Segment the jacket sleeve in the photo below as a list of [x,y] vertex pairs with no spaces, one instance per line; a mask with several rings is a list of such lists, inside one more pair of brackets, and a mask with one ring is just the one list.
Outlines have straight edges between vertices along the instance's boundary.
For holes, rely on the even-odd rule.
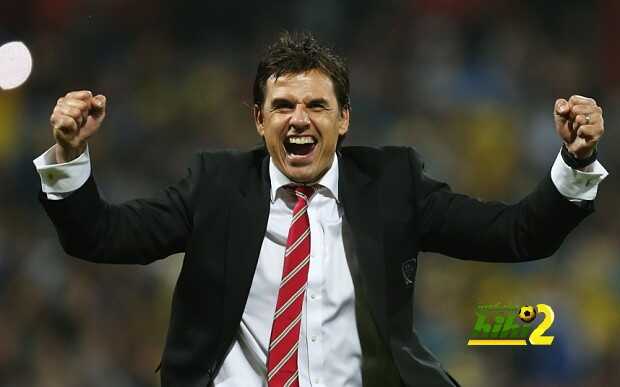
[[166,188],[153,198],[132,200],[119,204],[110,204],[100,196],[94,177],[91,175],[83,186],[63,200],[49,200],[43,192],[39,192],[39,199],[55,227],[61,243],[66,253],[81,259],[99,263],[146,264],[184,250],[187,241],[192,229],[192,219],[194,208],[194,200],[203,164],[201,155],[196,155],[185,177],[175,184]]
[[555,252],[569,233],[587,216],[594,211],[593,202],[573,203],[559,193],[548,174],[529,195],[517,203],[509,205],[499,202],[486,202],[461,194],[453,193],[447,184],[434,180],[425,174],[423,165],[414,150],[410,150],[410,160],[413,173],[417,207],[420,250],[436,252],[457,258],[482,261],[509,262],[527,261],[547,257]]

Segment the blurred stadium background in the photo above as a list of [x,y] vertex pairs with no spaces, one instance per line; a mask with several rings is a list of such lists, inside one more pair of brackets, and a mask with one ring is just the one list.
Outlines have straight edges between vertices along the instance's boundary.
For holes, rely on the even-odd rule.
[[[596,214],[585,221],[553,258],[527,264],[492,264],[465,262],[430,254],[422,255],[416,288],[416,318],[419,335],[464,386],[620,386],[620,258],[618,186],[620,155],[618,151],[620,102],[620,3],[614,0],[553,2],[472,0],[373,1],[249,2],[78,0],[11,0],[0,2],[0,44],[19,39],[30,48],[34,61],[33,74],[21,88],[0,92],[0,368],[0,386],[88,386],[147,387],[160,385],[154,371],[163,347],[171,295],[182,257],[173,257],[146,267],[97,266],[68,257],[62,252],[53,229],[36,199],[39,182],[31,160],[53,144],[48,119],[57,98],[69,90],[86,88],[108,95],[108,119],[91,146],[95,173],[107,199],[118,201],[151,193],[181,176],[192,152],[203,148],[250,147],[259,142],[250,118],[251,84],[260,51],[284,29],[310,29],[349,58],[352,81],[352,129],[347,143],[413,145],[423,154],[431,174],[452,184],[453,189],[482,198],[515,201],[527,194],[548,171],[560,147],[551,116],[554,99],[576,93],[595,97],[605,110],[607,131],[600,147],[600,159],[612,175],[600,186]],[[546,303],[554,307],[557,320],[549,332],[555,336],[553,347],[475,348],[466,346],[477,304],[498,302],[509,304]]]

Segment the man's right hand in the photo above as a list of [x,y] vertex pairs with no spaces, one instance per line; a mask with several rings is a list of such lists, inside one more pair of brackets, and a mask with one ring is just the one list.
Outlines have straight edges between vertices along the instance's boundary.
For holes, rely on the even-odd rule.
[[55,151],[57,163],[62,163],[70,161],[76,158],[85,151],[87,139],[97,131],[105,117],[106,97],[102,95],[93,96],[91,92],[85,90],[83,91],[75,91],[67,93],[64,97],[59,98],[51,116],[50,120],[53,130],[53,134],[56,141]]

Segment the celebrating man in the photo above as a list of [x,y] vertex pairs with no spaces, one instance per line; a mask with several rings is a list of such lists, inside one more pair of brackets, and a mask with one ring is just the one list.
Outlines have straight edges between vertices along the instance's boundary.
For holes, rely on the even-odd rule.
[[458,385],[420,341],[412,328],[414,284],[418,251],[434,251],[458,258],[488,261],[517,262],[542,258],[553,254],[571,230],[592,211],[598,184],[608,174],[596,160],[596,146],[603,132],[602,110],[593,99],[579,96],[556,100],[553,112],[556,130],[564,144],[554,164],[533,192],[516,204],[486,203],[451,191],[447,185],[427,177],[416,151],[406,147],[341,147],[350,125],[349,74],[341,59],[308,34],[284,35],[269,48],[259,64],[254,85],[254,115],[257,132],[264,140],[264,147],[248,151],[205,152],[196,155],[186,177],[154,197],[112,205],[101,198],[92,175],[87,140],[97,132],[106,115],[106,97],[86,91],[71,92],[59,99],[50,119],[56,144],[34,161],[42,179],[41,201],[55,226],[64,249],[73,256],[95,262],[145,264],[181,251],[186,253],[173,298],[171,322],[161,364],[162,386],[453,386]]

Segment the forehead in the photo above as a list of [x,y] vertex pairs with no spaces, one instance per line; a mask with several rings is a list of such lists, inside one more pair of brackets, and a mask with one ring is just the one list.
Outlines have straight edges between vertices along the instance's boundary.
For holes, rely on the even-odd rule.
[[286,74],[281,76],[276,79],[273,75],[268,78],[266,84],[266,99],[269,100],[277,98],[291,98],[298,99],[313,98],[336,99],[332,80],[322,72],[318,70],[313,70],[305,72],[292,74]]

